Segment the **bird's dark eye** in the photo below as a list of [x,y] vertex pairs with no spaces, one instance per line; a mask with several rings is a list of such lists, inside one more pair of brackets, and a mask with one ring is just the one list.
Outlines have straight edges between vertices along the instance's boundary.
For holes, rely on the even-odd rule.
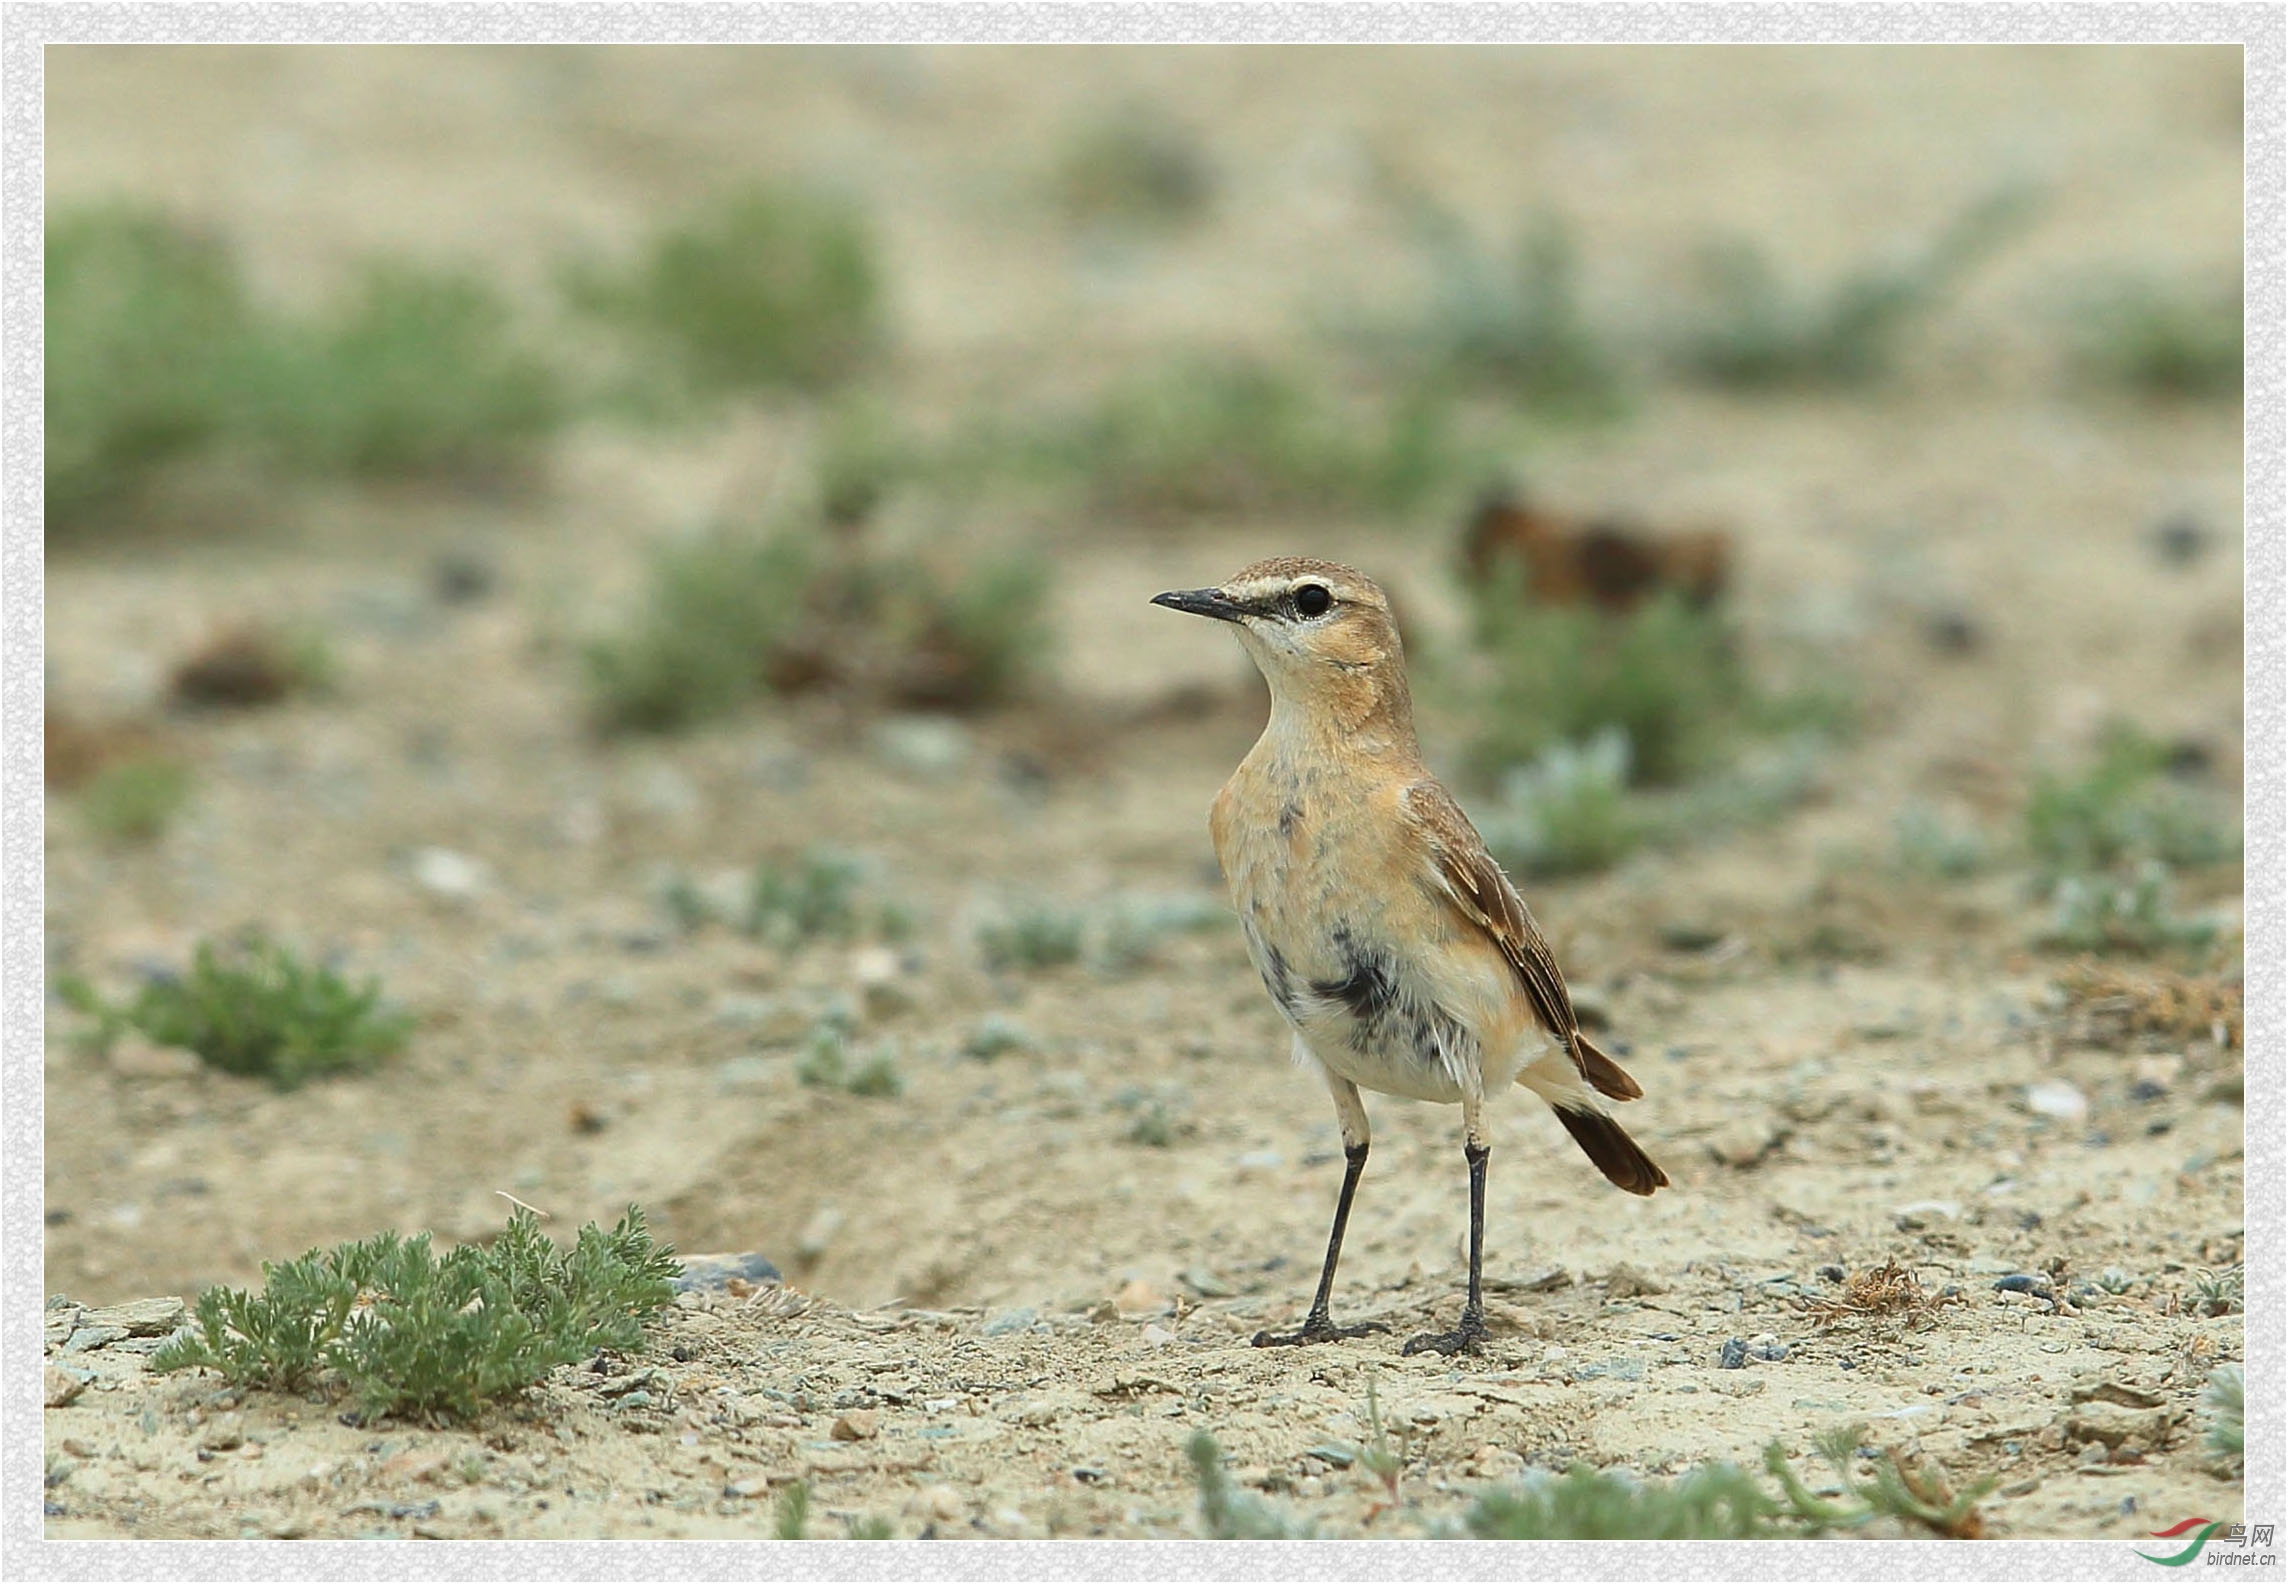
[[1294,597],[1296,608],[1301,615],[1307,618],[1315,618],[1326,613],[1333,605],[1333,597],[1328,589],[1318,584],[1305,584],[1296,590]]

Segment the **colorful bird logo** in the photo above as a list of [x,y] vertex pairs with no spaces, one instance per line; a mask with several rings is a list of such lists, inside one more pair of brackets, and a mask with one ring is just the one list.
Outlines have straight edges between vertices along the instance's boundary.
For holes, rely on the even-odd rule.
[[2222,1525],[2218,1522],[2195,1516],[2163,1530],[2150,1532],[2152,1538],[2168,1540],[2177,1538],[2194,1529],[2199,1531],[2182,1551],[2172,1555],[2156,1556],[2141,1552],[2137,1553],[2144,1559],[2162,1566],[2177,1567],[2188,1565],[2200,1552],[2207,1541]]

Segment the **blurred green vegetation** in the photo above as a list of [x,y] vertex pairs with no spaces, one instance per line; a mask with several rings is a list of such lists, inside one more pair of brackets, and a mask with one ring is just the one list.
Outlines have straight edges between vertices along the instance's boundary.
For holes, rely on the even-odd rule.
[[2169,776],[2171,749],[2165,744],[2127,725],[2115,724],[2103,736],[2094,759],[2079,771],[2037,770],[2023,819],[2026,847],[2040,875],[2049,880],[2147,862],[2178,868],[2227,862],[2239,856],[2239,839],[2213,800]]
[[1964,277],[2023,229],[2034,209],[2031,193],[2015,188],[1997,192],[1970,205],[1931,242],[1908,258],[1863,263],[1823,290],[1789,281],[1763,245],[1739,239],[1710,246],[1702,256],[1708,307],[1700,322],[1686,330],[1673,354],[1682,373],[1712,384],[1750,388],[1790,385],[1833,386],[1864,384],[1892,373],[1908,331],[1937,308]]
[[1334,393],[1328,382],[1257,359],[1178,354],[1121,379],[1076,412],[1043,421],[997,441],[988,436],[986,465],[1018,468],[1081,479],[1095,508],[1110,515],[1162,519],[1335,509],[1376,512],[1406,509],[1456,479],[1477,480],[1490,460],[1466,439],[1449,402],[1433,388],[1414,388],[1386,398]]
[[871,228],[854,203],[788,185],[762,185],[724,193],[660,232],[642,255],[617,272],[587,261],[568,271],[568,288],[576,305],[641,339],[675,374],[684,390],[702,395],[773,387],[816,392],[851,379],[881,349],[885,338],[880,272]]
[[368,266],[356,292],[336,313],[315,323],[275,325],[255,350],[243,394],[250,431],[290,466],[313,473],[373,476],[480,473],[514,463],[563,421],[568,403],[561,374],[523,340],[500,293],[474,274],[383,261]]
[[1076,132],[1058,158],[1052,185],[1060,209],[1076,222],[1136,229],[1174,228],[1202,219],[1212,207],[1217,186],[1214,171],[1198,138],[1184,127],[1148,107],[1130,106],[1097,119]]
[[819,551],[811,534],[793,529],[759,532],[720,526],[654,547],[644,601],[617,632],[595,639],[586,650],[591,712],[605,730],[663,732],[679,730],[731,712],[768,690],[773,659],[792,636]]
[[2240,854],[2239,834],[2228,821],[2219,799],[2172,775],[2170,747],[2128,725],[2116,724],[2105,733],[2091,762],[2073,774],[2047,768],[2036,772],[2023,817],[2024,842],[2038,892],[2052,904],[2052,914],[2041,944],[2064,950],[2143,956],[2204,948],[2223,934],[2217,920],[2177,914],[2171,902],[2174,874],[2236,862]]
[[1570,223],[1556,213],[1535,214],[1522,228],[1507,259],[1492,251],[1450,215],[1433,210],[1420,221],[1422,243],[1432,271],[1429,309],[1418,322],[1405,328],[1395,351],[1432,378],[1477,386],[1544,414],[1597,419],[1619,417],[1626,408],[1622,357],[1614,338],[1591,323],[1579,300],[1578,251]]
[[147,211],[108,206],[54,215],[45,238],[45,475],[47,520],[51,532],[77,532],[134,499],[162,467],[229,433],[253,318],[233,259],[219,241]]
[[102,767],[76,794],[82,818],[104,840],[122,844],[149,843],[159,838],[189,799],[193,781],[189,768],[176,759],[146,755]]
[[2147,396],[2169,398],[2232,398],[2240,396],[2243,380],[2243,297],[2239,281],[2228,280],[2212,285],[2146,279],[2120,282],[2093,294],[2077,318],[2074,352],[2084,374]]
[[1665,592],[1624,613],[1535,602],[1514,574],[1487,579],[1473,590],[1478,669],[1472,689],[1470,763],[1479,776],[1493,780],[1563,744],[1585,743],[1611,727],[1624,735],[1631,783],[1669,786],[1719,765],[1751,718],[1758,699],[1729,619],[1717,608],[1696,608],[1675,592]]
[[1488,1492],[1464,1519],[1470,1535],[1483,1539],[1778,1539],[1863,1530],[1886,1519],[1912,1534],[1963,1539],[1980,1538],[1985,1528],[1977,1503],[1998,1481],[1985,1478],[1958,1490],[1936,1465],[1893,1449],[1883,1454],[1862,1445],[1868,1426],[1851,1423],[1820,1435],[1814,1445],[1833,1476],[1824,1492],[1813,1492],[1795,1472],[1779,1442],[1767,1444],[1762,1463],[1769,1485],[1738,1465],[1718,1460],[1700,1464],[1672,1481],[1650,1481],[1578,1464],[1561,1476],[1531,1478],[1521,1486]]
[[59,215],[49,227],[45,251],[47,523],[52,534],[83,536],[131,514],[163,469],[202,453],[223,452],[290,472],[368,476],[484,472],[512,466],[561,421],[567,406],[560,373],[520,337],[500,296],[476,277],[388,262],[372,264],[355,294],[304,319],[261,309],[246,294],[236,262],[222,244],[150,210],[104,207]]
[[1629,799],[1629,738],[1619,726],[1606,726],[1583,742],[1552,742],[1530,763],[1512,767],[1501,779],[1498,801],[1476,820],[1490,852],[1509,874],[1528,877],[1549,877],[1591,872],[1610,867],[1625,858],[1646,835],[1645,820]]

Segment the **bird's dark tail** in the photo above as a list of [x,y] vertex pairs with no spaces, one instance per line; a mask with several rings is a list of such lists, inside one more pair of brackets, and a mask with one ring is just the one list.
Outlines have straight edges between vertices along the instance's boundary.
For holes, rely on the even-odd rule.
[[1587,1156],[1612,1183],[1625,1190],[1638,1195],[1649,1195],[1669,1181],[1662,1169],[1654,1163],[1616,1121],[1600,1112],[1556,1106],[1556,1115]]
[[1572,1037],[1582,1075],[1598,1092],[1614,1099],[1626,1101],[1641,1098],[1643,1091],[1634,1078],[1603,1052],[1583,1033],[1576,1029]]

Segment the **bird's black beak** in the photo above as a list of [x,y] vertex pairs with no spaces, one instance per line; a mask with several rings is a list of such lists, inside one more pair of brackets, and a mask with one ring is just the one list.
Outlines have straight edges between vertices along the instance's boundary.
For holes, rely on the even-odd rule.
[[1219,588],[1163,592],[1153,597],[1151,603],[1179,611],[1231,622],[1238,622],[1245,613],[1242,607],[1224,595]]

